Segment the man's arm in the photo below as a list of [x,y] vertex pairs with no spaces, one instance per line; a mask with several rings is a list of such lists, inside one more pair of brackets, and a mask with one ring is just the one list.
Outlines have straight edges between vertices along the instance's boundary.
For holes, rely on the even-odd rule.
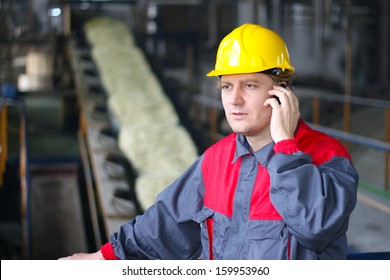
[[192,220],[193,216],[202,209],[204,189],[203,180],[201,169],[201,165],[203,157],[202,156],[193,164],[175,181],[158,195],[156,202],[142,215],[138,216],[133,220],[121,226],[118,232],[114,234],[110,237],[110,241],[116,256],[120,259],[187,259],[196,258],[196,254],[200,254],[200,230],[199,225]]
[[100,250],[99,251],[92,253],[76,253],[70,256],[66,257],[59,258],[59,260],[104,260],[104,258]]
[[187,259],[196,258],[201,249],[200,242],[199,225],[192,220],[193,216],[202,208],[204,190],[203,179],[201,171],[201,164],[203,157],[202,156],[191,166],[174,182],[159,194],[155,204],[145,211],[145,213],[122,225],[119,230],[110,237],[110,241],[102,246],[101,250],[94,253],[77,253],[67,257],[61,258],[59,260],[89,260],[112,259]]
[[318,166],[312,163],[310,155],[298,151],[291,154],[281,152],[276,154],[272,159],[268,167],[271,180],[270,198],[274,206],[283,218],[292,234],[305,246],[319,252],[325,249],[328,245],[347,231],[349,217],[356,204],[356,200],[358,180],[358,173],[348,158],[340,156],[335,156]]

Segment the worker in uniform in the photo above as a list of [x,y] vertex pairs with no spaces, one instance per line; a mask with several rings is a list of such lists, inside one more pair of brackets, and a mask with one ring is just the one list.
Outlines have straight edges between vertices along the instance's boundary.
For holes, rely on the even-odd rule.
[[78,253],[63,259],[347,259],[347,233],[350,215],[356,205],[358,175],[348,152],[339,141],[310,127],[300,118],[299,103],[291,88],[294,69],[290,62],[288,50],[282,38],[275,32],[262,26],[248,23],[236,28],[222,40],[217,52],[215,69],[206,75],[217,77],[226,118],[233,132],[208,148],[182,175],[160,193],[155,203],[141,215],[122,225],[98,251],[93,253]]

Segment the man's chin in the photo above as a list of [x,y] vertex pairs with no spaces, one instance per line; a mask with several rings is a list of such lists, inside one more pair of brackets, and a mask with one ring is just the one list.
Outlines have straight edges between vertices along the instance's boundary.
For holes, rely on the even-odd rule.
[[233,132],[237,134],[240,134],[244,136],[250,136],[250,132],[249,134],[248,131],[241,129],[232,129]]

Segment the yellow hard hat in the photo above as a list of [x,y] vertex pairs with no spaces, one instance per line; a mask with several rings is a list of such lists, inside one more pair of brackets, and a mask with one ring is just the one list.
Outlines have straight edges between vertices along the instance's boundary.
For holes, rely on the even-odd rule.
[[290,60],[287,47],[282,38],[275,32],[259,25],[247,23],[236,28],[223,39],[220,44],[217,53],[215,69],[208,73],[207,76],[217,76],[233,74],[241,74],[261,72],[269,69],[278,68],[284,70],[294,71],[294,67],[290,64]]

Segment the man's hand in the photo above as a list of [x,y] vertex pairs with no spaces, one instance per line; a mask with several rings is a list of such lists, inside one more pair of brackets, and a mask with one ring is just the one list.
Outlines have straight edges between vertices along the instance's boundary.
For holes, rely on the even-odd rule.
[[264,106],[272,106],[272,114],[270,126],[270,130],[272,139],[276,143],[283,140],[290,139],[294,139],[294,134],[300,115],[298,99],[289,87],[285,88],[281,86],[274,85],[272,89],[267,92],[271,97],[275,96],[279,98],[280,104],[276,98],[270,98],[265,101]]
[[59,260],[104,260],[104,258],[100,251],[100,250],[94,253],[77,253],[70,256],[66,257],[59,258]]

